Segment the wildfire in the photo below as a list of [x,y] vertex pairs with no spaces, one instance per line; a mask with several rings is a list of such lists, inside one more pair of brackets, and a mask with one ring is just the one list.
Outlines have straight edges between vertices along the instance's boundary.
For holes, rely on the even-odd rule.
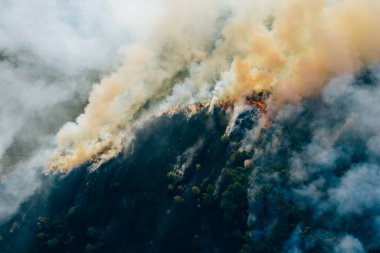
[[247,99],[246,97],[245,102],[248,104],[258,108],[262,111],[261,112],[266,114],[267,113],[266,106],[263,102],[255,101],[248,98]]
[[[194,104],[180,107],[175,107],[164,111],[155,115],[155,117],[166,116],[172,116],[178,113],[185,113],[189,117],[191,117],[202,111],[206,111],[214,107],[209,102],[199,102]],[[90,159],[91,163],[90,171],[94,171],[102,164],[106,161],[110,159],[120,152],[120,149],[114,149],[111,142],[99,149],[91,155]],[[253,107],[258,108],[258,110],[263,116],[265,120],[265,128],[269,128],[271,125],[271,123],[268,111],[266,108],[266,104],[259,100],[266,99],[259,96],[253,96],[247,97],[242,102]],[[239,102],[233,102],[229,100],[218,100],[214,105],[224,110],[229,114],[233,113],[235,108]],[[50,170],[65,172],[69,171],[69,169],[62,169],[62,167],[66,167],[68,166],[58,162],[53,164],[50,164],[49,169]],[[79,165],[75,164],[69,167],[71,168]],[[2,179],[0,176],[0,182]],[[242,101],[240,99],[240,104]]]
[[252,106],[256,107],[262,112],[264,116],[266,121],[265,122],[265,128],[270,128],[271,124],[271,120],[265,103],[261,101],[256,101],[251,97],[246,97],[244,102]]
[[184,112],[188,114],[189,115],[193,115],[198,112],[200,111],[208,105],[209,104],[203,103],[197,103],[193,105],[184,106],[180,107],[175,107],[160,113],[157,115],[156,116],[158,117],[164,115],[171,116],[175,114],[180,112]]
[[[269,128],[271,126],[271,122],[268,110],[266,104],[262,101],[267,98],[268,94],[264,93],[262,94],[253,94],[255,95],[245,97],[244,103],[256,108],[262,113],[265,119],[265,128]],[[190,117],[194,115],[200,111],[204,109],[210,108],[210,103],[204,103],[198,102],[198,103],[191,105],[179,107],[172,108],[156,115],[158,117],[164,115],[171,116],[175,114],[180,112],[185,113]],[[214,104],[218,107],[230,113],[234,110],[235,105],[236,104],[228,100],[219,100]]]

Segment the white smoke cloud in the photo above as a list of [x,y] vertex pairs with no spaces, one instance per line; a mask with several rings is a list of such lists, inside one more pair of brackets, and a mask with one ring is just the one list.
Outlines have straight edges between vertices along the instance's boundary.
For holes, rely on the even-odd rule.
[[48,149],[52,148],[54,136],[63,123],[72,120],[82,112],[93,82],[119,65],[123,56],[125,46],[145,39],[146,35],[160,13],[161,3],[157,1],[63,1],[56,0],[50,1],[33,0],[27,1],[0,1],[0,171],[0,221],[13,213],[24,200],[41,184],[39,175],[46,167],[48,159]]
[[[279,180],[277,172],[267,172],[265,177],[271,180],[260,182],[254,171],[249,198],[253,204],[251,217],[255,217],[256,212],[255,197],[257,191],[269,184],[273,187],[271,193],[282,192],[300,210],[306,210],[310,212],[306,222],[320,228],[320,231],[314,231],[315,235],[319,236],[324,233],[334,237],[334,240],[323,239],[326,247],[334,245],[335,252],[364,252],[379,246],[378,241],[380,229],[378,219],[380,212],[380,183],[379,151],[380,141],[378,129],[380,116],[380,107],[378,100],[380,93],[378,66],[371,66],[367,72],[358,76],[343,75],[330,81],[319,96],[305,101],[299,104],[291,104],[284,106],[273,115],[273,126],[265,135],[261,134],[259,143],[256,147],[253,164],[266,168],[274,163],[287,169],[289,175]],[[307,245],[313,245],[315,240],[306,236],[302,238],[304,245],[301,249],[307,249]],[[246,139],[253,141],[258,140],[251,136],[256,136],[254,128]],[[369,237],[365,232],[363,227],[373,231]],[[348,235],[337,241],[342,235],[347,234],[350,230],[354,235]],[[355,229],[355,223],[360,223],[361,229]],[[270,202],[275,208],[278,203]]]
[[[325,189],[329,186],[329,206],[337,206],[339,212],[343,214],[348,213],[361,213],[365,210],[380,210],[378,195],[380,190],[378,184],[380,169],[375,163],[379,160],[379,154],[375,149],[380,145],[378,134],[380,107],[376,101],[380,93],[380,89],[377,85],[366,87],[360,87],[352,85],[355,81],[351,78],[345,77],[332,81],[323,92],[323,98],[330,110],[329,114],[324,115],[324,119],[310,124],[313,128],[313,140],[299,153],[294,153],[291,162],[291,170],[294,180],[301,180],[301,182],[308,182],[298,193],[311,199],[323,207],[323,201],[317,198],[326,194]],[[339,160],[345,159],[351,155],[353,150],[358,149],[361,142],[365,144],[366,152],[366,162],[364,163],[350,165],[343,177],[338,179],[330,174],[340,162]],[[349,143],[345,151],[338,143],[344,139],[358,140],[357,144]],[[336,113],[331,114],[331,110]],[[314,180],[310,181],[314,176]]]
[[335,248],[335,253],[364,253],[365,251],[362,245],[359,240],[351,236],[347,235],[346,236],[342,238],[339,244]]
[[172,171],[174,173],[180,177],[181,178],[182,178],[187,169],[191,166],[196,155],[200,148],[202,148],[204,141],[203,139],[199,139],[195,144],[184,151],[181,155],[177,157],[176,162]]
[[39,0],[26,1],[18,0],[14,1],[7,1],[0,3],[0,17],[1,21],[0,32],[0,48],[13,55],[19,55],[21,50],[34,55],[48,67],[57,67],[62,73],[77,73],[86,69],[100,69],[104,71],[114,66],[118,50],[127,43],[144,37],[159,11],[160,1],[118,1],[114,0],[108,1],[97,0],[93,1],[88,0],[82,1],[60,1],[56,0],[47,2]]
[[380,179],[380,169],[377,165],[363,164],[348,171],[341,180],[338,186],[329,192],[331,202],[336,204],[339,212],[343,214],[352,213],[361,213],[364,211],[370,211],[380,212],[380,186],[378,183]]
[[13,166],[12,171],[5,176],[1,178],[0,189],[0,199],[1,203],[0,208],[0,223],[7,220],[6,219],[18,210],[20,203],[24,202],[24,200],[32,195],[41,185],[41,173],[48,154],[45,150],[41,150],[33,154],[32,157],[19,162]]

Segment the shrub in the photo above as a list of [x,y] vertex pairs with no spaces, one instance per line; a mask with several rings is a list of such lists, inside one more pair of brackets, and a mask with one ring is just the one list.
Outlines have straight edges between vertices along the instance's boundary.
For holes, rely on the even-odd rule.
[[179,178],[178,175],[171,171],[167,173],[167,178],[171,180],[177,180]]
[[13,222],[9,230],[9,233],[13,233],[13,232],[21,227],[21,226],[18,222],[14,222],[14,224]]
[[69,216],[73,215],[76,210],[76,206],[71,207],[68,211],[68,216]]
[[178,195],[176,195],[176,197],[175,195],[173,199],[174,203],[182,203],[184,201],[183,197],[182,197]]
[[90,252],[97,251],[103,246],[103,243],[101,242],[96,244],[95,245],[91,244],[90,243],[86,245],[85,250],[86,252]]
[[170,192],[171,191],[175,189],[174,188],[173,184],[169,184],[167,188]]
[[200,188],[196,186],[194,186],[191,188],[191,192],[194,194],[199,194],[200,192]]
[[221,142],[225,143],[229,141],[229,136],[225,134],[223,135],[222,135],[220,139],[221,141]]
[[47,241],[47,246],[50,248],[56,247],[59,243],[59,240],[57,238],[53,238],[53,239]]
[[37,238],[41,240],[42,239],[46,238],[47,237],[45,233],[41,232],[42,233],[38,233],[36,236]]

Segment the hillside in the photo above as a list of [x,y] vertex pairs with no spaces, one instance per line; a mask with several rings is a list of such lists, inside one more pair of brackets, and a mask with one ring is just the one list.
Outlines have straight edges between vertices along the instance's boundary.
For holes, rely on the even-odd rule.
[[376,164],[379,160],[371,139],[377,127],[367,115],[377,115],[377,107],[372,107],[371,100],[362,102],[363,95],[376,97],[379,91],[376,75],[371,71],[365,71],[346,84],[332,83],[321,96],[306,100],[300,105],[292,105],[269,118],[263,110],[249,101],[232,110],[224,105],[217,106],[210,112],[208,107],[199,107],[196,113],[191,113],[187,110],[179,110],[153,118],[141,127],[135,129],[135,137],[131,145],[115,158],[105,163],[95,171],[89,171],[91,164],[84,165],[66,174],[54,174],[42,175],[44,184],[30,199],[23,203],[17,214],[1,227],[0,252],[266,252],[296,252],[301,249],[306,252],[379,252],[377,225],[372,224],[378,213],[377,181],[379,168]]
[[14,252],[17,247],[19,251],[38,252],[192,252],[207,250],[222,252],[236,252],[248,246],[248,228],[246,222],[248,214],[248,201],[246,195],[251,167],[244,168],[244,161],[250,154],[237,151],[238,143],[242,138],[244,129],[251,128],[257,119],[257,109],[253,108],[243,115],[229,138],[223,135],[228,122],[223,110],[217,109],[211,114],[203,110],[189,118],[183,111],[170,116],[162,116],[153,120],[138,131],[132,145],[122,154],[103,165],[94,172],[89,173],[86,165],[67,175],[50,175],[44,180],[46,185],[21,207],[17,215],[1,228],[1,252]]

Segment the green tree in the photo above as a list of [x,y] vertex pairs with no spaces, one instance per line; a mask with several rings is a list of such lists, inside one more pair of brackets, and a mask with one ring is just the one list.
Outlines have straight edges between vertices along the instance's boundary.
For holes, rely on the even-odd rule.
[[184,201],[183,197],[182,197],[178,195],[176,195],[176,197],[175,195],[173,199],[174,203],[182,203]]
[[194,194],[199,194],[200,192],[200,188],[198,186],[194,186],[191,188],[191,192]]

